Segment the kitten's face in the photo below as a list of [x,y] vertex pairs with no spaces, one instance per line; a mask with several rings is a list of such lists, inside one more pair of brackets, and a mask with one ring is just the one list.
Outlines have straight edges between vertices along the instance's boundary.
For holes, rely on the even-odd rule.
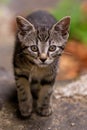
[[29,57],[30,60],[36,64],[41,67],[44,67],[50,64],[57,58],[61,55],[64,48],[65,44],[67,41],[69,34],[68,35],[70,21],[70,17],[66,17],[64,18],[60,21],[54,25],[53,26],[51,29],[48,29],[48,28],[44,26],[37,28],[37,31],[34,26],[34,24],[33,26],[30,22],[23,18],[19,16],[18,18],[17,16],[17,23],[19,28],[18,37],[22,44],[23,49],[23,53],[28,57]]

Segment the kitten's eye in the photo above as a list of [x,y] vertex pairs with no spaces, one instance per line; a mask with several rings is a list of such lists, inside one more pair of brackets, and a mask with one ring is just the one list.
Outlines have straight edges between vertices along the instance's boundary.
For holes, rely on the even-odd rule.
[[34,45],[30,46],[30,47],[32,51],[37,52],[38,51],[38,47],[35,45]]
[[56,50],[56,46],[55,45],[51,45],[49,48],[49,52],[50,50],[51,52]]

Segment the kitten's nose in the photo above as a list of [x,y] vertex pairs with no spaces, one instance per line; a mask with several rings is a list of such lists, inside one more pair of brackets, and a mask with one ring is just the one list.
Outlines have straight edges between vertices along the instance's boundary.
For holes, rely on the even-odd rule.
[[45,55],[44,53],[40,55],[40,60],[44,63],[47,59],[46,53]]
[[40,59],[43,63],[47,60],[45,58],[40,58]]

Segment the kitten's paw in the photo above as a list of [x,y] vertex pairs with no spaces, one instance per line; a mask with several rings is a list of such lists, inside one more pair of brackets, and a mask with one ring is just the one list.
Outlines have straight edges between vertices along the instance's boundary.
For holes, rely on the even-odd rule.
[[53,111],[52,108],[52,107],[45,108],[41,107],[40,106],[37,110],[37,113],[42,116],[47,116],[51,115]]
[[19,104],[19,108],[21,115],[21,116],[26,117],[30,117],[32,112],[32,104],[31,104],[27,102],[23,102]]

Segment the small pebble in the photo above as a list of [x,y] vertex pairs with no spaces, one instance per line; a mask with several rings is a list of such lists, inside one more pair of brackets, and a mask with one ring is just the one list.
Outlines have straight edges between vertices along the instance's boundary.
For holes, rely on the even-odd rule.
[[75,126],[75,123],[71,123],[71,126]]

